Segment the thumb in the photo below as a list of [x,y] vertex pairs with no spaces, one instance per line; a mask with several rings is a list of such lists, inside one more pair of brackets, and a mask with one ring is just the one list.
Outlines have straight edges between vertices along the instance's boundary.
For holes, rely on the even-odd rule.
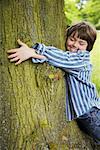
[[27,47],[29,47],[19,39],[17,41],[19,45]]

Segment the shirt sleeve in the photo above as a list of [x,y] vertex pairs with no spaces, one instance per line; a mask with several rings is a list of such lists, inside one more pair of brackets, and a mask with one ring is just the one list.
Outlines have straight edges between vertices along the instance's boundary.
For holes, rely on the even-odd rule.
[[63,69],[65,68],[66,69],[78,69],[83,67],[86,66],[85,62],[88,61],[88,55],[87,53],[83,53],[73,52],[73,53],[68,51],[64,51],[52,46],[45,46],[44,44],[36,43],[33,47],[39,55],[40,54],[46,56],[46,59],[41,59],[43,60],[37,59],[32,58],[32,62],[39,63],[47,62],[52,65]]

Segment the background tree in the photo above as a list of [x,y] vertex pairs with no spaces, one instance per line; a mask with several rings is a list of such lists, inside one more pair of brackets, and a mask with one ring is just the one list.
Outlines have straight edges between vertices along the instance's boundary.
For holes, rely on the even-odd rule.
[[100,4],[99,0],[88,0],[84,8],[82,9],[81,14],[81,15],[83,19],[88,21],[95,25],[97,29],[100,29]]
[[52,44],[53,45],[63,49],[64,47],[64,26],[65,26],[63,9],[64,5],[62,0],[51,0],[53,1],[45,0],[7,0],[0,0],[0,149],[3,150],[43,150],[66,150],[70,149],[73,150],[77,149],[80,150],[85,149],[90,150],[94,149],[92,143],[87,136],[80,131],[75,121],[69,122],[66,121],[65,110],[65,97],[64,78],[63,80],[64,73],[60,70],[50,66],[45,63],[43,65],[39,65],[33,64],[30,60],[23,63],[18,66],[16,66],[8,61],[6,52],[7,50],[18,46],[16,40],[19,38],[30,46],[36,42],[42,42],[48,45]]
[[66,0],[64,1],[65,3],[64,11],[65,13],[66,19],[66,23],[69,27],[72,23],[74,23],[80,20],[81,19],[79,15],[80,13],[78,7],[79,1],[71,0]]
[[99,0],[65,0],[65,7],[64,12],[65,10],[66,21],[69,26],[73,23],[77,22],[78,21],[82,21],[82,20],[90,22],[98,29],[100,29],[100,4]]

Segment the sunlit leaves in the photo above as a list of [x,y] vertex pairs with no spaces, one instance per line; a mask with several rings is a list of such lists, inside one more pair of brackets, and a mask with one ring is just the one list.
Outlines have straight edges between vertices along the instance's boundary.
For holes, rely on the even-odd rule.
[[71,25],[70,24],[78,21],[83,20],[90,22],[96,26],[98,30],[99,28],[100,30],[100,1],[98,0],[65,0],[65,8],[64,10],[65,12],[67,25]]
[[84,8],[81,12],[81,14],[82,18],[86,20],[91,22],[92,23],[97,27],[100,29],[100,1],[98,0],[88,0],[87,3]]
[[65,15],[67,19],[66,18],[67,25],[69,25],[73,22],[80,20],[79,15],[79,11],[77,5],[76,0],[65,0],[65,5],[64,12],[65,10]]

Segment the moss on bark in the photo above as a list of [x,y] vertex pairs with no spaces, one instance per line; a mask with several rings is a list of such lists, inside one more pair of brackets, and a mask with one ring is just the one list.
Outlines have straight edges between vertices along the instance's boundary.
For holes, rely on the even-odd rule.
[[92,148],[90,141],[78,128],[75,122],[69,123],[66,121],[65,110],[65,100],[64,73],[60,70],[50,66],[46,64],[40,65],[32,64],[31,60],[27,61],[23,63],[18,66],[16,66],[8,61],[6,51],[11,48],[18,47],[16,40],[19,38],[25,42],[30,46],[36,42],[42,42],[48,45],[53,45],[58,47],[64,49],[64,29],[65,25],[64,20],[63,5],[64,5],[62,0],[10,0],[0,0],[0,65],[0,149],[15,150],[32,150],[30,149],[37,150],[43,149],[46,150],[69,150],[67,149],[76,150],[80,150],[84,149],[88,150]]

